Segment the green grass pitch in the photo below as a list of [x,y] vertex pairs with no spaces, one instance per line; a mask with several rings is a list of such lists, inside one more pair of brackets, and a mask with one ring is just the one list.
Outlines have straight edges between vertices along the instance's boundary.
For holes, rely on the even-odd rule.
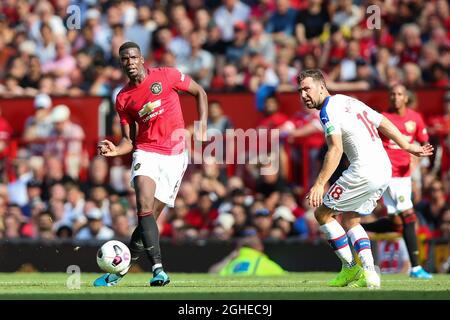
[[82,273],[80,279],[80,289],[68,289],[66,285],[70,275],[62,273],[0,273],[0,299],[140,299],[189,300],[202,299],[233,300],[246,299],[269,300],[308,299],[374,299],[387,300],[392,299],[443,300],[450,300],[450,275],[435,275],[433,280],[419,280],[411,279],[406,275],[382,275],[382,288],[377,290],[371,290],[364,288],[330,288],[326,286],[327,280],[333,277],[334,273],[291,273],[285,276],[273,277],[223,277],[207,274],[192,274],[170,273],[172,282],[167,287],[152,287],[148,286],[149,274],[139,273],[133,273],[126,276],[117,287],[101,288],[94,288],[91,283],[100,274]]

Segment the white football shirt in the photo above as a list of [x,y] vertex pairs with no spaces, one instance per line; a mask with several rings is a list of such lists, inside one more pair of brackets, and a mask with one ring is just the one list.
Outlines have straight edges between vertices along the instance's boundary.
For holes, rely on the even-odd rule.
[[378,128],[384,116],[362,102],[354,98],[341,94],[337,94],[326,98],[320,113],[320,119],[326,136],[334,134],[342,135],[343,149],[350,162],[350,170],[362,173],[368,170],[391,170],[391,164],[378,133]]

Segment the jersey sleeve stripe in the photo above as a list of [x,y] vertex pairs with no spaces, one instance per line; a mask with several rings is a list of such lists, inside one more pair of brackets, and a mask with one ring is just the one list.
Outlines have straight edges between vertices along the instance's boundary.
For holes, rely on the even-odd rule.
[[326,108],[328,104],[330,96],[329,96],[327,97],[326,97],[323,105],[320,111],[320,120],[324,126],[325,126],[328,121],[329,123],[329,117]]

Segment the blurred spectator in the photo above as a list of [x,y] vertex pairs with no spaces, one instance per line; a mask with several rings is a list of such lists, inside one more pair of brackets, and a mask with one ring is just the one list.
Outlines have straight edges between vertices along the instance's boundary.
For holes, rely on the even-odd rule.
[[[169,209],[167,213],[164,217],[165,220],[163,226],[160,233],[161,237],[173,237],[173,228],[176,228],[185,225],[185,217],[189,210],[189,209],[182,197],[178,197],[175,201],[175,206]],[[160,217],[163,218],[163,216]]]
[[296,219],[290,208],[283,206],[278,206],[275,210],[273,216],[273,228],[279,228],[280,232],[281,239],[285,239],[293,236],[297,234],[294,228],[294,223]]
[[231,41],[234,37],[234,32],[233,27],[237,22],[241,22],[246,23],[249,17],[250,13],[250,8],[246,4],[239,0],[222,0],[222,5],[218,7],[214,13],[213,17],[214,21],[221,31],[222,39],[225,41]]
[[86,213],[87,225],[80,230],[76,235],[76,240],[94,240],[92,239],[101,240],[111,240],[114,236],[114,231],[108,227],[104,225],[102,221],[103,219],[103,214],[100,209],[94,207],[89,209]]
[[22,237],[21,233],[21,229],[22,223],[20,219],[17,216],[9,214],[6,214],[4,218],[4,233],[3,231],[4,238],[9,239],[16,239]]
[[101,46],[98,45],[95,41],[95,32],[94,27],[87,25],[82,29],[82,36],[80,42],[79,47],[77,51],[82,51],[86,53],[91,58],[94,65],[102,65],[105,60],[105,55],[104,51]]
[[21,207],[25,206],[29,200],[27,194],[27,185],[28,181],[32,178],[32,173],[30,170],[28,163],[26,159],[18,158],[14,160],[13,166],[16,180],[8,183],[8,190],[9,202],[20,206]]
[[42,211],[37,217],[37,238],[41,240],[54,240],[55,238],[55,234],[53,230],[53,221],[54,219],[51,213],[47,211]]
[[207,129],[212,129],[217,131],[224,135],[227,129],[232,129],[233,125],[231,121],[227,116],[223,114],[223,111],[221,103],[213,100],[209,102],[208,118]]
[[101,156],[96,156],[91,160],[89,164],[87,181],[82,184],[82,189],[87,197],[90,193],[92,188],[99,186],[103,187],[107,190],[108,194],[112,193],[113,191],[109,182],[110,168],[108,162],[105,157]]
[[233,228],[234,222],[234,218],[232,214],[228,213],[222,213],[224,214],[220,214],[215,222],[215,225],[211,235],[211,239],[222,240],[222,241],[226,240],[230,240],[233,236],[234,231]]
[[131,235],[130,229],[129,222],[128,218],[124,215],[118,215],[120,216],[116,216],[113,220],[112,228],[114,232],[114,238],[117,239],[122,239],[127,242]]
[[297,88],[296,87],[296,77],[297,73],[295,68],[291,67],[287,62],[278,61],[276,65],[276,70],[275,70],[277,78],[279,79],[279,82],[276,89],[277,92],[295,92]]
[[44,64],[54,59],[56,55],[55,42],[55,37],[52,30],[51,25],[44,23],[40,27],[40,40],[37,41],[37,48],[36,52],[39,59],[40,64]]
[[199,237],[203,238],[207,237],[212,230],[214,226],[214,222],[218,215],[218,211],[213,206],[213,201],[211,200],[209,192],[201,191],[199,194],[198,206],[192,209],[188,212],[184,218],[186,224],[191,227],[195,228],[199,233]]
[[362,20],[363,16],[362,8],[355,4],[354,4],[352,0],[337,0],[337,7],[333,17],[332,22],[342,28],[346,28],[348,30],[355,26]]
[[202,49],[202,44],[199,31],[194,31],[189,35],[190,51],[190,55],[184,60],[180,59],[180,64],[177,66],[180,71],[188,74],[204,88],[208,89],[212,80],[214,64],[214,59],[213,55],[209,52]]
[[45,154],[51,154],[59,158],[59,160],[63,162],[67,172],[73,179],[78,179],[79,172],[81,167],[84,154],[82,144],[85,137],[84,130],[79,125],[72,122],[70,118],[71,114],[70,109],[65,105],[58,105],[53,108],[51,114],[51,119],[54,127],[49,136],[50,141],[47,144],[45,150]]
[[227,45],[228,43],[221,39],[221,35],[220,28],[212,22],[207,29],[207,36],[203,44],[203,49],[209,52],[215,56],[217,60],[222,61],[224,55],[226,51]]
[[49,199],[50,196],[49,193],[50,188],[55,184],[59,183],[64,185],[68,183],[74,183],[74,179],[64,173],[64,164],[60,161],[58,157],[52,156],[47,156],[45,159],[45,175],[43,181],[42,189],[43,193],[42,192],[42,197],[45,201]]
[[423,84],[422,78],[422,74],[420,68],[417,64],[408,62],[403,65],[404,77],[404,84],[406,88],[411,89],[416,89],[422,86]]
[[227,64],[233,64],[241,67],[241,61],[246,53],[247,52],[248,44],[247,40],[248,36],[248,32],[247,23],[239,21],[234,24],[233,28],[234,32],[234,37],[230,43],[227,47],[225,51],[225,58]]
[[26,119],[23,135],[23,139],[28,145],[28,150],[34,155],[43,155],[47,141],[53,128],[53,124],[50,115],[52,104],[52,100],[47,94],[43,93],[37,95],[34,100],[34,105],[35,113]]
[[48,61],[42,65],[42,72],[45,74],[50,74],[55,77],[56,82],[55,86],[59,88],[59,90],[65,90],[69,88],[71,84],[70,78],[69,76],[76,66],[76,61],[74,57],[70,54],[70,44],[68,44],[66,40],[62,38],[58,38],[55,43],[56,54],[53,60]]
[[30,31],[30,35],[33,39],[37,40],[41,39],[40,29],[43,24],[47,24],[51,29],[57,36],[64,36],[66,33],[66,29],[61,18],[59,16],[55,15],[54,8],[49,1],[44,0],[38,2],[36,7],[34,10],[37,15],[37,19],[31,19],[32,22]]
[[90,201],[90,205],[98,209],[102,212],[103,218],[103,223],[108,226],[112,226],[112,220],[110,210],[110,202],[106,188],[100,185],[90,188],[90,192],[87,199]]
[[189,41],[190,34],[193,32],[194,26],[191,20],[187,17],[183,18],[183,19],[176,21],[176,33],[175,37],[171,41],[168,47],[171,52],[176,56],[177,61],[186,61],[190,55],[191,51],[191,47]]
[[247,91],[238,72],[237,67],[233,64],[226,64],[223,70],[223,84],[224,85],[219,88],[221,92],[226,92],[230,93],[235,92],[240,92]]
[[257,232],[258,236],[260,239],[264,239],[269,238],[271,229],[272,228],[273,220],[272,216],[270,212],[267,208],[260,208],[252,212],[252,225],[256,227]]
[[22,207],[23,215],[29,218],[32,216],[32,208],[37,205],[39,204],[43,204],[43,201],[41,197],[42,191],[42,184],[39,180],[32,179],[27,182],[27,196],[28,200],[25,206]]
[[28,71],[26,75],[21,79],[20,84],[21,87],[26,88],[26,91],[28,92],[33,96],[38,93],[39,84],[41,79],[43,75],[40,62],[37,56],[32,55],[29,59],[28,67]]
[[421,224],[426,225],[430,231],[439,234],[439,226],[443,213],[447,209],[448,205],[448,200],[446,196],[442,182],[438,180],[432,182],[428,191],[429,193],[429,200],[425,199],[420,202],[417,206],[417,210],[420,220]]
[[431,81],[432,81],[431,85],[435,87],[445,88],[449,86],[449,81],[446,68],[440,63],[436,63],[431,66]]
[[276,48],[272,39],[271,35],[265,32],[264,27],[261,21],[254,19],[250,20],[250,36],[248,40],[248,44],[246,49],[253,54],[257,53],[262,55],[265,62],[272,65],[274,64],[276,55]]
[[70,226],[64,225],[60,225],[62,226],[57,227],[55,232],[56,236],[60,239],[72,239],[73,233],[73,231]]
[[84,208],[86,201],[83,193],[80,188],[78,184],[69,184],[67,187],[67,200],[64,204],[64,215],[61,221],[61,226],[65,225],[70,227],[71,231],[78,231],[81,226],[86,222],[84,214]]
[[153,35],[153,31],[156,29],[156,24],[151,18],[152,14],[150,6],[142,5],[138,7],[137,18],[137,23],[130,26],[126,26],[125,31],[125,35],[128,41],[131,41],[137,43],[141,49],[142,56],[147,57],[151,49],[151,44]]
[[290,6],[289,0],[276,0],[276,9],[269,18],[269,19],[266,25],[266,31],[273,34],[276,40],[285,38],[287,36],[293,36],[294,34],[297,15],[297,11]]
[[299,12],[296,18],[296,24],[295,31],[296,37],[300,45],[308,41],[316,41],[328,26],[330,19],[329,15],[323,0],[309,0],[307,9],[299,11]]

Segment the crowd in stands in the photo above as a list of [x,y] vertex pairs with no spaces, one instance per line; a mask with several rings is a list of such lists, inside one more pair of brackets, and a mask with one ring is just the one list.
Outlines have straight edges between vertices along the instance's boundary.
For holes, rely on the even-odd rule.
[[[267,86],[281,92],[296,91],[295,75],[299,69],[318,68],[324,70],[331,90],[365,90],[401,82],[412,90],[423,86],[444,87],[449,85],[450,48],[449,33],[450,19],[448,2],[444,0],[390,0],[386,1],[318,0],[202,0],[170,1],[142,0],[138,1],[118,0],[91,1],[85,0],[20,0],[0,2],[0,97],[34,96],[40,93],[75,96],[85,95],[110,96],[125,81],[119,67],[118,47],[127,40],[139,43],[148,66],[173,66],[190,75],[209,91],[258,91]],[[377,9],[366,10],[374,4]]]
[[[137,222],[134,190],[130,185],[129,162],[126,157],[112,160],[99,157],[88,159],[82,152],[83,128],[70,121],[70,110],[64,105],[52,106],[50,96],[66,95],[74,97],[90,95],[111,97],[126,81],[119,67],[118,48],[127,39],[139,44],[148,65],[174,66],[193,77],[209,92],[250,92],[265,95],[258,109],[265,114],[257,128],[280,129],[283,147],[280,151],[280,171],[262,176],[258,165],[238,165],[231,176],[227,167],[210,159],[202,165],[189,165],[174,208],[166,208],[158,221],[161,235],[177,241],[203,239],[225,240],[244,235],[255,229],[260,238],[278,240],[294,237],[310,241],[319,239],[318,225],[304,197],[308,187],[294,178],[301,174],[309,174],[309,182],[316,176],[324,150],[324,140],[317,115],[305,109],[290,118],[279,111],[277,100],[273,93],[296,91],[295,77],[300,69],[313,68],[324,69],[330,90],[366,90],[402,82],[411,90],[423,87],[447,87],[450,62],[450,19],[448,2],[443,0],[429,1],[272,0],[257,1],[219,0],[156,1],[19,0],[0,2],[0,97],[34,97],[35,114],[27,120],[22,137],[28,147],[18,152],[13,164],[14,180],[3,174],[0,183],[0,239],[28,238],[35,239],[128,239]],[[422,232],[430,236],[450,237],[450,158],[450,97],[444,101],[444,114],[426,121],[433,140],[444,141],[437,156],[417,164],[414,177],[414,200]],[[234,126],[217,101],[210,101],[209,128],[223,131]],[[381,9],[381,29],[368,29],[365,8],[374,3]],[[11,132],[9,124],[0,114],[0,159],[4,158]],[[70,19],[67,8],[71,3],[81,7],[80,28],[70,29],[65,27]],[[309,172],[301,172],[303,155],[300,146],[308,143]],[[83,166],[88,168],[86,177],[81,179],[78,172]],[[374,215],[386,214],[381,203]],[[117,120],[112,126],[117,132]],[[63,147],[59,138],[65,138]]]

